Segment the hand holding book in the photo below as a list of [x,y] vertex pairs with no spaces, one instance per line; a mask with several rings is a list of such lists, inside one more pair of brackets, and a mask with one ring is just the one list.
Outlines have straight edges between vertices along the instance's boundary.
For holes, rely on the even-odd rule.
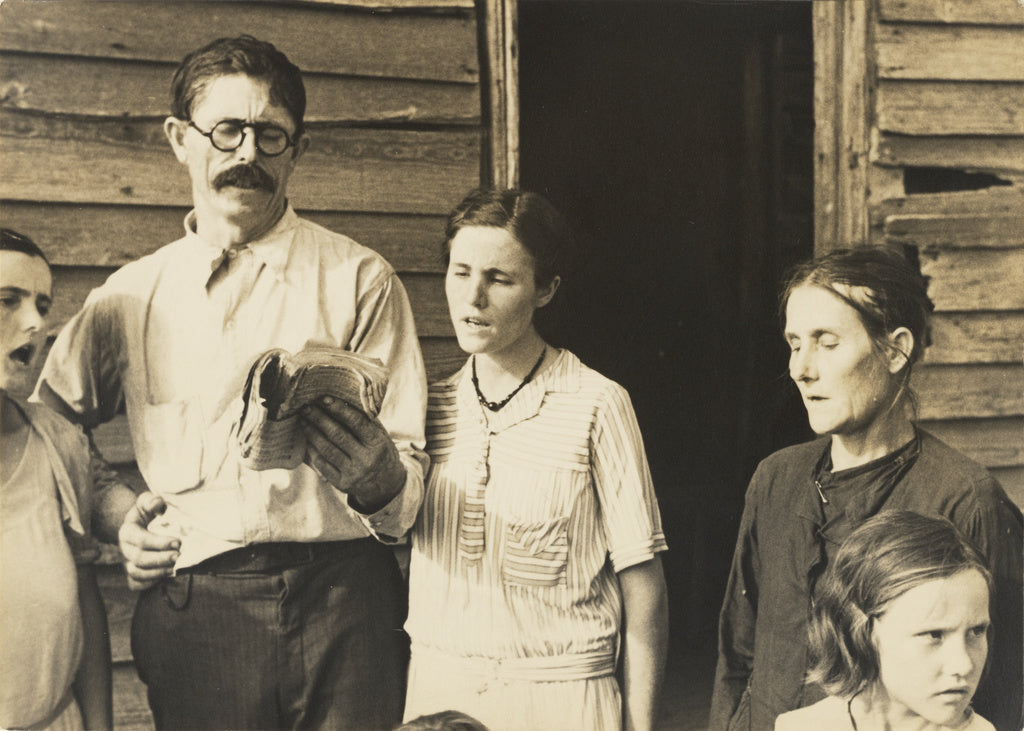
[[261,470],[278,468],[293,469],[306,460],[307,444],[300,417],[302,408],[326,396],[340,400],[360,410],[369,417],[376,417],[381,407],[388,382],[388,371],[380,362],[349,351],[327,346],[311,345],[293,355],[282,349],[269,350],[258,358],[250,371],[242,396],[244,404],[238,431],[238,436],[243,464],[250,469]]
[[302,421],[307,443],[306,464],[313,468],[327,484],[347,495],[349,506],[364,514],[376,513],[390,502],[405,486],[407,474],[393,439],[381,423],[347,402],[331,397],[325,397],[303,408]]

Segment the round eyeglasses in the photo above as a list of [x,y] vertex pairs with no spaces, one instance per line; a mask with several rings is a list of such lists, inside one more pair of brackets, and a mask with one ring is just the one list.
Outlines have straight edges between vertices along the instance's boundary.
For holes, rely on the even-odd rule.
[[248,129],[254,130],[256,148],[265,156],[276,156],[281,154],[290,146],[294,144],[285,130],[276,125],[265,123],[255,123],[232,119],[227,119],[219,122],[209,131],[202,130],[191,120],[187,123],[198,132],[209,139],[213,147],[220,151],[229,152],[236,151],[243,143]]

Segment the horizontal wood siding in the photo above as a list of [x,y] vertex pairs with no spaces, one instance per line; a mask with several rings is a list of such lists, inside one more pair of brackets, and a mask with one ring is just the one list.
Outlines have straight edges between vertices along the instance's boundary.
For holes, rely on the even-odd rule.
[[877,165],[896,167],[949,167],[971,171],[985,170],[997,173],[1024,171],[1024,137],[992,137],[958,136],[956,146],[951,146],[949,137],[927,135],[905,136],[880,133],[877,138],[874,150],[875,161]]
[[[44,2],[5,0],[0,31],[0,47],[8,52],[167,63],[172,72],[184,54],[215,38],[247,33],[272,42],[306,73],[479,83],[476,20],[471,4],[461,3],[386,13],[370,12],[349,2],[317,7],[285,2],[213,2],[209,0],[145,2],[126,2],[122,0],[48,0]],[[159,86],[149,93],[165,97],[168,88]]]
[[1016,0],[976,0],[960,3],[937,0],[876,0],[877,15],[870,38],[876,73],[871,163],[887,180],[902,181],[903,193],[875,195],[868,208],[872,243],[915,246],[936,308],[931,345],[914,379],[923,426],[992,469],[1017,502],[1024,506],[1024,193],[1024,10]]
[[[429,377],[435,380],[460,367],[465,357],[454,339],[444,298],[441,247],[445,215],[467,191],[488,177],[485,76],[478,47],[478,12],[473,0],[354,0],[347,2],[157,2],[89,0],[5,1],[0,5],[0,223],[37,239],[53,262],[55,304],[50,317],[51,336],[79,309],[86,296],[117,268],[178,238],[192,198],[186,169],[175,160],[161,127],[170,109],[170,80],[183,55],[217,37],[246,33],[272,42],[303,70],[308,102],[306,121],[312,143],[289,183],[290,198],[300,215],[379,251],[398,270],[412,304]],[[132,667],[128,635],[135,595],[127,590],[121,570],[109,565],[100,576],[110,619],[114,661],[116,728],[152,729],[143,688]],[[97,444],[135,490],[144,489],[124,415],[95,431]]]
[[[0,164],[4,173],[0,185],[0,198],[9,200],[120,204],[128,206],[191,205],[191,190],[186,168],[176,162],[159,121],[131,121],[112,118],[78,120],[61,117],[43,117],[3,109],[0,113]],[[479,180],[480,129],[457,128],[440,130],[380,129],[329,127],[309,130],[313,141],[291,177],[288,194],[299,206],[321,210],[435,214],[446,210]]]
[[[303,69],[309,101],[307,119],[313,143],[291,179],[289,194],[300,214],[378,250],[396,267],[408,287],[423,338],[452,337],[439,277],[444,215],[467,190],[480,183],[484,137],[476,13],[472,1],[365,3],[108,2],[104,0],[32,2],[9,0],[0,7],[0,211],[5,225],[30,234],[44,246],[57,266],[54,329],[76,312],[86,294],[114,269],[177,238],[192,198],[186,170],[175,161],[160,126],[169,109],[169,81],[183,54],[216,37],[246,32],[271,41]],[[435,376],[451,362],[429,363]],[[310,42],[314,31],[324,42]]]
[[[41,57],[29,54],[10,54],[0,69],[0,87],[4,90],[6,106],[22,111],[107,117],[113,115],[162,118],[167,114],[170,94],[153,92],[164,87],[176,67],[172,64],[139,62],[127,65],[121,60],[87,58],[77,61],[74,85],[68,83],[65,58]],[[308,101],[305,120],[310,125],[342,119],[354,122],[449,124],[477,125],[480,119],[479,92],[475,83],[337,76],[324,73],[305,73]]]
[[974,24],[1024,26],[1024,8],[1012,0],[970,0],[966,2],[959,2],[955,0],[887,0],[880,4],[880,16],[882,20],[900,22],[924,22],[939,23],[950,26],[951,33],[964,31],[963,27]]
[[1019,312],[997,312],[975,311],[971,312],[944,312],[935,314],[932,323],[932,344],[927,353],[927,362],[939,364],[1002,363],[1016,363],[1022,355],[1022,336]]
[[[46,245],[47,255],[54,264],[117,267],[150,253],[181,234],[188,207],[146,207],[144,215],[125,216],[123,207],[115,205],[46,203],[5,201],[3,205],[4,226],[21,231],[29,231]],[[331,230],[338,231],[379,252],[398,270],[404,272],[439,272],[443,270],[441,250],[445,217],[440,215],[385,214],[369,212],[317,211],[298,208],[300,215]]]
[[876,38],[879,76],[888,79],[943,79],[957,81],[965,78],[994,81],[1024,81],[1024,55],[1020,51],[1020,27],[959,27],[952,33],[947,25],[901,23],[881,23]]

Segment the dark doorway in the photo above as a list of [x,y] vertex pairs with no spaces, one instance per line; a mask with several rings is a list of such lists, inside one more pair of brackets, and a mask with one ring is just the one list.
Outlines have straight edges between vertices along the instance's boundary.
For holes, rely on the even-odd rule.
[[786,352],[775,315],[775,298],[783,271],[812,252],[813,67],[810,2],[610,2],[606,0],[519,0],[522,186],[544,193],[573,219],[584,235],[586,263],[575,283],[564,290],[563,315],[552,337],[630,391],[642,427],[671,549],[665,557],[672,604],[672,658],[713,647],[717,616],[746,486],[757,462],[773,450],[808,436],[804,414],[786,374]]

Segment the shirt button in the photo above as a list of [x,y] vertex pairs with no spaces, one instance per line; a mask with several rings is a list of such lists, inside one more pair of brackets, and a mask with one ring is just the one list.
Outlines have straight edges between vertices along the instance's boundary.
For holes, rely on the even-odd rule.
[[229,248],[227,252],[227,256],[229,259],[233,259],[237,258],[238,254],[238,250],[233,248]]

